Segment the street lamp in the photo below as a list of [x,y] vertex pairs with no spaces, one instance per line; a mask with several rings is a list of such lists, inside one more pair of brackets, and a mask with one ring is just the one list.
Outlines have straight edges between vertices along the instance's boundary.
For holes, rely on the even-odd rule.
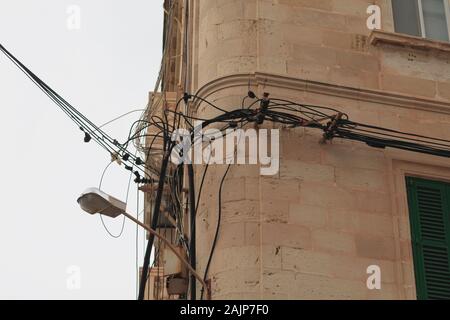
[[126,215],[126,203],[123,202],[109,195],[97,188],[89,188],[83,192],[81,196],[77,200],[77,201],[82,209],[90,214],[94,214],[99,213],[108,217],[115,218],[122,214]]
[[167,239],[151,228],[126,212],[126,203],[109,195],[97,188],[90,188],[85,191],[82,194],[77,200],[81,208],[86,212],[90,214],[94,214],[98,213],[113,218],[123,215],[137,224],[156,237],[162,240],[168,247],[180,260],[189,270],[202,285],[207,294],[207,299],[210,300],[210,292],[204,280],[200,276],[192,267],[190,264]]

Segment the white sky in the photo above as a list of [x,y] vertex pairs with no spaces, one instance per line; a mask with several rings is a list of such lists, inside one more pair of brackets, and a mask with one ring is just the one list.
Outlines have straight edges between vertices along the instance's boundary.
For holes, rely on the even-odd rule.
[[[98,185],[101,174],[110,156],[93,142],[85,145],[82,133],[50,99],[46,96],[2,54],[0,54],[0,138],[3,146],[0,156],[0,299],[134,299],[136,294],[135,251],[136,227],[128,220],[121,239],[112,239],[104,230],[98,216],[90,216],[79,209],[76,199],[85,188]],[[0,0],[0,42],[51,87],[95,123],[100,124],[128,111],[145,107],[148,93],[154,86],[160,64],[163,20],[162,0]],[[124,169],[114,164],[104,177],[103,190],[125,200],[128,176]],[[123,142],[131,123],[140,113],[135,113],[106,128],[111,135]],[[78,5],[81,9],[81,30],[71,31],[66,27],[67,14],[66,10],[69,5]],[[69,275],[66,269],[71,266],[78,266],[81,272],[80,290],[71,290],[66,286]],[[133,182],[130,194],[129,213],[136,213],[136,189]],[[106,220],[113,233],[119,232],[122,220]],[[139,254],[142,258],[143,240],[140,233]]]

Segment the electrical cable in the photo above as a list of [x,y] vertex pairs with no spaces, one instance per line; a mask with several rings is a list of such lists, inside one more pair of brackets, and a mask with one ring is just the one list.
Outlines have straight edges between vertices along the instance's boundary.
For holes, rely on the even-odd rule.
[[[123,219],[121,229],[118,235],[116,235],[112,234],[106,225],[103,219],[103,215],[99,214],[102,225],[105,230],[111,237],[116,239],[121,237],[121,236],[123,232],[126,218],[123,215]],[[104,177],[106,172],[113,162],[112,160],[104,169],[100,179],[99,186],[100,191],[101,189]]]
[[131,111],[130,111],[123,114],[119,116],[118,116],[111,120],[99,126],[100,129],[122,118],[128,115],[133,113],[145,111],[147,109],[136,109]]
[[[208,274],[211,261],[214,254],[220,229],[222,212],[222,191],[224,183],[225,180],[231,166],[229,163],[220,183],[219,191],[218,204],[218,217],[216,229],[214,238],[210,253],[208,259],[204,274],[204,281],[206,282]],[[201,294],[201,300],[203,300],[204,290],[202,287]]]

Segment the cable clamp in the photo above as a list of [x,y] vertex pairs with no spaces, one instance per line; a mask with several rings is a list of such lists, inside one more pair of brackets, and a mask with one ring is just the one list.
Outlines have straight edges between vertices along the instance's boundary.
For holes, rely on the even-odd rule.
[[326,128],[324,129],[324,133],[322,138],[319,143],[322,144],[326,144],[327,142],[332,140],[337,129],[338,129],[339,123],[343,115],[344,114],[339,112],[339,113],[334,116],[333,115],[333,120],[328,123]]

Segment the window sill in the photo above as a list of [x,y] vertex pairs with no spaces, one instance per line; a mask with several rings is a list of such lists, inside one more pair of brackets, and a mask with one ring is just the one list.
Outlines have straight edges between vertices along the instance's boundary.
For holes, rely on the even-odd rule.
[[423,50],[434,50],[446,52],[450,52],[450,42],[437,41],[409,35],[389,32],[378,30],[374,30],[371,34],[369,38],[369,43],[374,46],[383,45],[387,44],[400,46]]

